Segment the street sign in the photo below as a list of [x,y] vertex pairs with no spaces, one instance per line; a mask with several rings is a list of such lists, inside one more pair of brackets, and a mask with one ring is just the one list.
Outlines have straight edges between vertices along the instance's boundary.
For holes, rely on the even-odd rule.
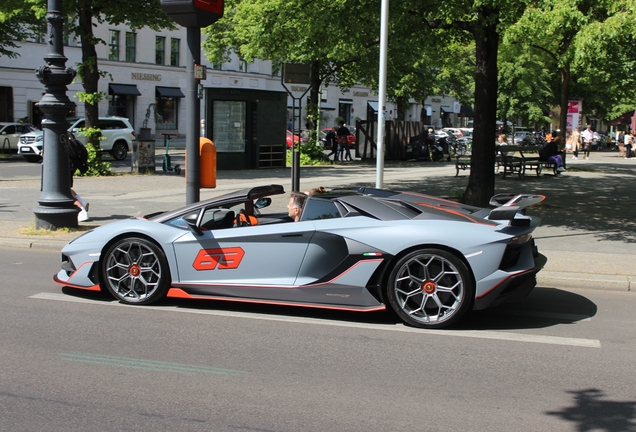
[[200,80],[205,80],[207,77],[207,70],[205,65],[194,64],[194,74],[195,79]]
[[283,69],[283,82],[290,84],[311,84],[311,68],[309,64],[301,64],[285,63]]
[[224,6],[224,0],[161,0],[161,6],[164,12],[180,25],[186,27],[196,27],[200,28],[209,26],[215,22],[223,16]]

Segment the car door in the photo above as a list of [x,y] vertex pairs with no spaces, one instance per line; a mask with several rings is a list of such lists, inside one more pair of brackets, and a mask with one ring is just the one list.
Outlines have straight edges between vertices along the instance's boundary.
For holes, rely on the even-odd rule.
[[17,149],[19,141],[19,135],[16,125],[8,125],[2,130],[0,138],[1,140],[0,147],[4,149]]
[[305,222],[290,222],[209,230],[198,236],[191,232],[174,242],[174,249],[178,265],[179,275],[172,275],[173,280],[178,280],[181,284],[206,285],[230,285],[260,287],[275,286],[293,286],[315,229],[311,221]]

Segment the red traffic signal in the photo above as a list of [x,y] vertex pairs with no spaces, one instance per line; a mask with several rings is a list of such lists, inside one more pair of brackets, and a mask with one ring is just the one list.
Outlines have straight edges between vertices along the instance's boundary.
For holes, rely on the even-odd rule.
[[164,12],[180,25],[186,27],[207,27],[215,22],[223,16],[224,4],[224,0],[161,0],[161,6]]

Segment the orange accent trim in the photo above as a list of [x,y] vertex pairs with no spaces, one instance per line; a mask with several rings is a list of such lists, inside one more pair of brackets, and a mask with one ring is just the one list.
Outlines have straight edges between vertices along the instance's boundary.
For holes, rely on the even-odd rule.
[[99,285],[94,285],[86,287],[86,286],[75,285],[70,283],[59,280],[55,275],[53,278],[53,280],[55,284],[75,289],[80,289],[88,291],[101,291],[101,289]]
[[[481,221],[467,215],[451,209],[442,207],[442,205],[435,206],[427,203],[420,202],[416,202],[416,204],[425,207],[443,211],[466,219],[477,224],[490,225],[497,225],[493,223]],[[454,206],[457,207],[459,206]]]
[[192,296],[183,290],[179,288],[170,288],[167,293],[167,297],[176,298],[182,298],[189,299],[193,298]]
[[531,268],[533,269],[519,271],[510,275],[501,281],[496,285],[492,287],[488,290],[480,295],[476,296],[477,299],[484,297],[507,281],[512,278],[526,273],[530,273],[535,270],[535,268]]

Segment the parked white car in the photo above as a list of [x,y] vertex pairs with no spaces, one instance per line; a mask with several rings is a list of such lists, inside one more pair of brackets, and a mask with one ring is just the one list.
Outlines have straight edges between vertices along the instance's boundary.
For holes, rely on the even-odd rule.
[[0,151],[10,153],[17,151],[18,147],[19,139],[22,134],[35,130],[30,125],[26,124],[10,122],[0,122]]
[[[99,117],[99,126],[104,139],[100,141],[100,145],[101,151],[110,153],[115,160],[122,160],[126,158],[128,152],[132,147],[132,140],[135,140],[136,135],[132,126],[127,118],[119,117]],[[43,137],[43,131],[36,131],[31,133],[23,134],[20,138],[20,144],[18,153],[23,155],[26,160],[30,162],[38,162],[42,159]],[[85,118],[81,118],[76,120],[67,131],[73,133],[78,140],[85,144],[87,138],[80,133],[80,129],[84,127]]]

